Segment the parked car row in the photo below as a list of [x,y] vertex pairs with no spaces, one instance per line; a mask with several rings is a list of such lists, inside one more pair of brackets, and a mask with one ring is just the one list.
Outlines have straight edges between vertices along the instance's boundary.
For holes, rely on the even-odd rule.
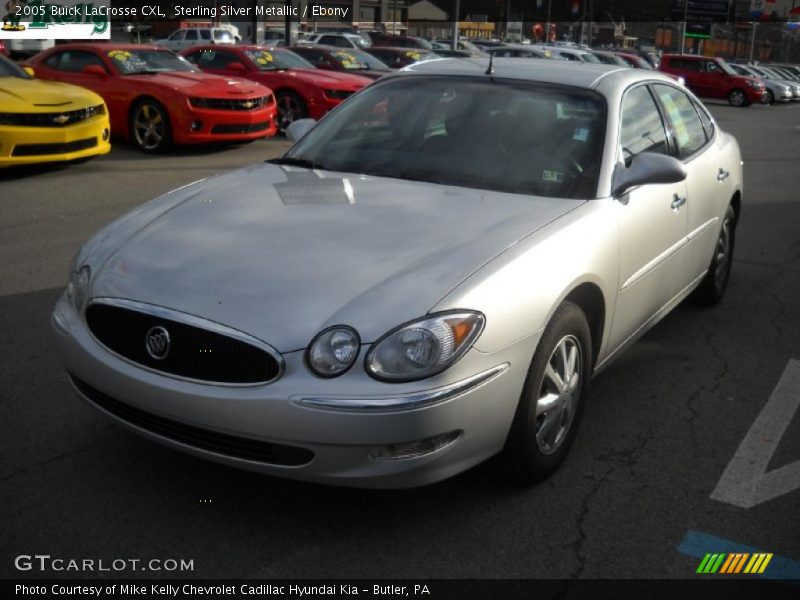
[[[295,121],[310,118],[318,120],[352,94],[395,69],[441,57],[433,51],[420,48],[401,48],[370,45],[367,49],[314,44],[280,48],[215,42],[191,45],[177,54],[159,45],[91,43],[62,44],[35,55],[24,63],[27,74],[8,61],[5,68],[15,87],[32,75],[39,79],[84,87],[104,99],[103,110],[112,132],[146,152],[161,152],[175,144],[242,143],[283,132]],[[666,54],[658,69],[701,97],[726,99],[734,106],[764,103],[800,101],[800,70],[790,65],[759,66],[731,65],[719,58]],[[530,58],[650,69],[650,64],[640,56],[617,50],[600,50],[552,45],[501,44],[487,47],[485,55],[500,58]],[[36,140],[27,151],[4,144],[4,164],[83,158],[108,152],[108,130],[96,144],[78,148],[78,141],[66,140],[59,146],[42,146],[40,155],[32,154],[41,142]],[[455,54],[473,60],[476,47],[467,43]],[[340,34],[341,38],[359,46],[359,41]],[[0,125],[9,128],[8,117]]]

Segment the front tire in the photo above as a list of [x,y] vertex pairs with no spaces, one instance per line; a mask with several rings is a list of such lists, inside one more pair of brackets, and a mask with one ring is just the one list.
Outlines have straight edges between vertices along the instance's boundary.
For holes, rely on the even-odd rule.
[[766,95],[767,93],[767,104],[769,105],[773,105],[775,101],[775,97],[774,94],[771,90],[767,90]]
[[733,259],[733,254],[735,243],[735,235],[736,215],[733,208],[730,204],[726,211],[709,268],[704,278],[693,294],[692,299],[701,306],[712,306],[718,304],[724,296],[730,277]]
[[171,127],[166,109],[157,101],[148,99],[139,102],[131,109],[129,126],[130,130],[130,137],[133,142],[141,151],[149,153],[161,153],[170,147],[172,143]]
[[294,121],[308,117],[308,111],[305,103],[299,95],[292,91],[286,90],[276,93],[276,99],[278,114],[278,128],[280,133],[285,134],[286,129]]
[[591,333],[583,311],[572,302],[566,301],[559,306],[543,334],[532,361],[512,425],[501,456],[512,479],[520,483],[532,483],[542,480],[556,470],[563,461],[575,436],[587,393],[592,361]]
[[730,105],[736,107],[745,107],[749,105],[749,101],[745,92],[739,89],[735,89],[730,92],[728,96],[728,100]]

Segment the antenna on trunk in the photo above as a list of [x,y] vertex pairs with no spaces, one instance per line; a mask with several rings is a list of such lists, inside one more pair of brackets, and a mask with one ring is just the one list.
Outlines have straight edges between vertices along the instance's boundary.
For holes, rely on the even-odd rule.
[[490,57],[488,66],[486,71],[485,72],[486,75],[492,75],[494,72],[493,61],[494,53],[490,51]]

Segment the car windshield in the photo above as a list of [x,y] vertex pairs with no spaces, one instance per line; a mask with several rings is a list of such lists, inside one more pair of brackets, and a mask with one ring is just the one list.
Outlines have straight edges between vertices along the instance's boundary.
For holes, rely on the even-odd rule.
[[120,73],[124,75],[130,75],[178,71],[185,72],[193,72],[198,70],[183,58],[168,50],[142,49],[112,49],[106,53],[113,61]]
[[717,64],[721,67],[724,72],[729,75],[736,75],[737,73],[732,69],[730,65],[720,58],[719,58],[717,59],[716,60]]
[[313,65],[305,59],[291,51],[274,49],[258,48],[260,49],[250,49],[245,51],[246,56],[261,70],[267,71],[274,70],[284,70],[297,68],[304,69],[314,69]]
[[353,49],[348,49],[344,50],[340,50],[330,51],[333,58],[344,68],[348,70],[371,69],[381,69],[386,70],[390,68],[387,65],[377,58],[365,52]]
[[597,93],[576,88],[506,80],[470,77],[410,76],[375,84],[365,89],[328,116],[294,146],[282,160],[322,169],[508,192],[570,198],[589,198],[595,195],[605,128],[605,102]]
[[0,55],[0,77],[12,77],[26,79],[30,79],[30,76],[20,67],[11,61]]

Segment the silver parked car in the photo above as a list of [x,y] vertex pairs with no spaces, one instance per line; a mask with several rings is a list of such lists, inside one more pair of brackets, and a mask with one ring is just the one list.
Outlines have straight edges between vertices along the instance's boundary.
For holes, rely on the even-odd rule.
[[421,63],[381,79],[350,98],[318,124],[298,120],[287,132],[298,142],[281,158],[191,184],[149,202],[104,228],[77,252],[66,291],[52,313],[58,349],[74,388],[94,407],[138,434],[199,457],[279,476],[334,484],[385,488],[421,485],[447,478],[498,454],[512,476],[527,483],[544,478],[562,462],[575,436],[591,378],[690,294],[705,306],[720,301],[728,284],[742,192],[741,155],[735,138],[724,132],[694,95],[661,73],[612,66],[544,61],[455,59]]

